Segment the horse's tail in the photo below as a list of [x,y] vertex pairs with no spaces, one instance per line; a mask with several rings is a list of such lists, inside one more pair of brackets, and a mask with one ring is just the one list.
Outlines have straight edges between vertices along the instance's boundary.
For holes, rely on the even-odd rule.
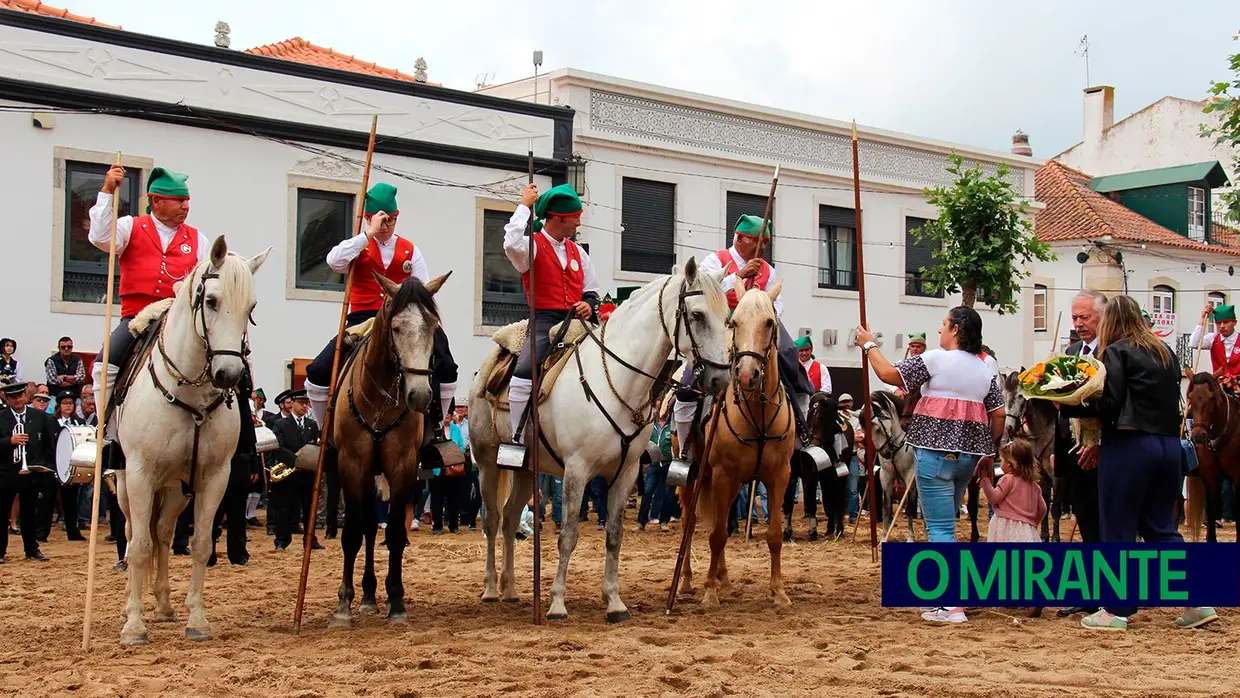
[[1205,517],[1207,497],[1205,486],[1200,476],[1191,476],[1186,478],[1188,494],[1185,504],[1185,512],[1192,542],[1200,542],[1200,531]]

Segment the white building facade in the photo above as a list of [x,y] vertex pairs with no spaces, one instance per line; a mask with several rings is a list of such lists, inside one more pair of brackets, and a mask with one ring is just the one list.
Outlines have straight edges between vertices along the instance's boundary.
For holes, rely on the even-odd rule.
[[0,12],[0,126],[5,134],[3,192],[9,222],[3,234],[9,264],[0,286],[8,304],[0,334],[18,340],[23,379],[42,381],[42,365],[63,334],[74,338],[77,352],[97,352],[103,338],[106,257],[87,242],[87,216],[107,168],[119,151],[130,174],[121,190],[122,215],[144,212],[146,176],[157,165],[188,174],[193,206],[187,222],[211,239],[225,233],[231,250],[247,256],[275,248],[256,278],[258,306],[250,336],[255,380],[269,395],[300,382],[300,370],[335,333],[344,281],[325,266],[325,253],[354,229],[371,117],[379,114],[372,181],[397,185],[402,215],[396,231],[422,248],[432,275],[455,272],[437,297],[465,387],[492,343],[481,327],[482,292],[478,273],[484,222],[507,216],[526,181],[527,152],[532,149],[541,187],[563,182],[571,146],[571,110],[318,67],[24,13]]
[[[831,369],[837,393],[860,391],[860,352],[848,341],[859,320],[850,124],[700,95],[565,68],[533,79],[485,88],[484,93],[541,103],[571,106],[576,114],[573,141],[587,205],[582,233],[605,289],[641,284],[693,255],[699,259],[729,245],[732,226],[740,213],[762,215],[775,163],[782,168],[772,216],[774,265],[783,281],[784,323],[792,335],[810,334],[817,358]],[[917,269],[932,264],[926,247],[914,245],[907,231],[938,215],[924,198],[923,188],[950,183],[946,157],[952,150],[992,171],[1004,162],[1018,191],[1033,200],[1036,160],[861,127],[862,227],[869,323],[881,335],[886,356],[902,358],[908,332],[926,332],[931,348],[946,311],[960,300],[933,296],[917,278]],[[1031,290],[1021,300],[1021,313],[1002,316],[979,305],[987,341],[1004,367],[1017,367],[1032,357]]]

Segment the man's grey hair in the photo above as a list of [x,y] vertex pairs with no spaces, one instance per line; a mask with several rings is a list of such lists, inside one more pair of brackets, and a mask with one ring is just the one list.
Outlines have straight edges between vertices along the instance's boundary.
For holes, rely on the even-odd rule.
[[1073,303],[1083,299],[1092,301],[1095,312],[1102,312],[1107,304],[1107,297],[1102,293],[1097,291],[1081,290],[1073,299]]

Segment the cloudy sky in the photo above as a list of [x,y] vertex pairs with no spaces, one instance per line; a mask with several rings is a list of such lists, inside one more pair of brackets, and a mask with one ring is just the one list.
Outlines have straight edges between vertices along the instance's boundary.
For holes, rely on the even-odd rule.
[[63,0],[51,3],[135,31],[210,45],[216,20],[229,22],[235,50],[297,37],[410,73],[419,55],[428,61],[430,79],[453,88],[472,89],[479,75],[500,83],[530,75],[532,49],[544,50],[543,71],[572,67],[631,79],[991,149],[1007,150],[1015,128],[1029,132],[1035,155],[1049,157],[1080,141],[1082,88],[1087,84],[1085,60],[1076,54],[1082,36],[1089,35],[1089,82],[1115,86],[1117,119],[1167,95],[1202,98],[1209,80],[1224,77],[1228,55],[1240,51],[1240,1],[1228,0],[1177,2],[1142,0],[1003,2],[975,0],[883,0],[874,2],[693,0],[568,2],[376,0],[349,3],[338,0],[215,0],[167,5],[146,0]]

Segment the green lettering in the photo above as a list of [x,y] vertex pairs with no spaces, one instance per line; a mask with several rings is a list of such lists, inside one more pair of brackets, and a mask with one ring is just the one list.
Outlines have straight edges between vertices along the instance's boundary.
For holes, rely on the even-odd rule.
[[[1033,588],[1035,584],[1040,588],[1043,599],[1055,599],[1045,581],[1051,572],[1051,556],[1046,552],[1039,550],[1024,550],[1026,561],[1025,566],[1026,574],[1023,599],[1033,601]],[[1036,571],[1033,563],[1037,561],[1041,562],[1041,569]]]
[[1064,564],[1061,571],[1056,600],[1063,600],[1066,596],[1066,592],[1070,589],[1077,590],[1081,593],[1083,600],[1088,600],[1090,595],[1082,557],[1080,550],[1070,550],[1065,553]]
[[1020,583],[1020,555],[1014,551],[1010,556],[1011,564],[1011,575],[1009,589],[1009,594],[1005,600],[1016,600],[1020,598],[1020,592],[1021,588]]
[[[908,572],[908,581],[910,589],[920,600],[933,600],[940,596],[947,588],[949,581],[948,565],[943,556],[934,550],[922,550],[914,555],[910,562]],[[939,581],[932,591],[927,592],[919,583],[917,574],[920,564],[926,560],[933,561],[938,567]]]
[[1118,578],[1102,551],[1094,550],[1092,556],[1092,595],[1095,600],[1101,599],[1101,577],[1105,577],[1115,595],[1122,599],[1127,599],[1127,567],[1126,560],[1122,554]]
[[1169,582],[1186,580],[1186,571],[1181,570],[1171,571],[1170,566],[1170,560],[1185,560],[1187,551],[1179,550],[1161,551],[1159,556],[1160,566],[1160,601],[1185,601],[1188,597],[1187,592],[1182,590],[1171,591]]
[[1001,599],[1004,595],[1004,585],[1006,578],[1006,564],[1004,551],[999,551],[992,557],[984,582],[980,578],[980,574],[971,552],[963,550],[961,561],[962,570],[961,581],[961,599],[975,598],[969,595],[970,586],[977,591],[976,601],[980,602],[989,600],[990,593],[996,579],[998,580],[998,592]]
[[1149,600],[1149,592],[1150,562],[1158,556],[1158,552],[1154,550],[1134,550],[1128,552],[1128,558],[1135,560],[1139,563],[1138,571],[1139,587],[1137,598],[1141,600]]

